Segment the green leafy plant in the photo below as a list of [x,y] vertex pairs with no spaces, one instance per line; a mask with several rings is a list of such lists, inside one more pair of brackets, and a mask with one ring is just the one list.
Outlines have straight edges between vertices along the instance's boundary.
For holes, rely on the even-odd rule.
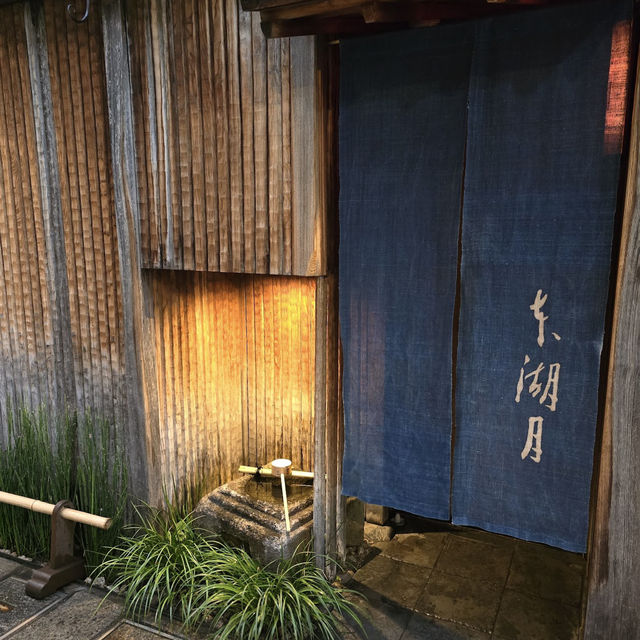
[[347,619],[361,627],[358,607],[348,597],[355,592],[332,586],[316,566],[316,556],[308,550],[299,550],[293,558],[263,567],[243,550],[231,547],[199,530],[193,516],[168,503],[163,511],[146,506],[137,510],[140,524],[128,527],[128,533],[111,550],[94,576],[113,575],[112,588],[124,595],[125,614],[139,619],[152,614],[156,624],[161,625],[163,616],[182,623],[184,627],[193,628],[206,624],[218,640],[331,640],[340,638],[339,618]]
[[[72,472],[74,467],[74,441],[76,426],[73,415],[67,413],[53,421],[44,407],[35,412],[22,407],[8,413],[7,446],[0,451],[0,487],[5,491],[53,503],[71,497]],[[0,507],[0,545],[23,555],[45,558],[48,554],[50,541],[50,517],[20,508],[3,504]]]
[[195,577],[198,567],[207,559],[211,562],[218,549],[194,527],[192,516],[181,512],[179,508],[168,505],[165,510],[158,510],[144,504],[144,508],[136,509],[139,523],[125,528],[130,534],[122,537],[117,545],[113,546],[96,572],[95,577],[113,575],[112,589],[124,592],[124,608],[128,615],[139,618],[153,613],[156,624],[161,624],[164,614],[171,620],[195,620],[193,612]]
[[359,607],[352,601],[359,593],[331,585],[316,564],[316,557],[310,550],[300,550],[291,558],[263,567],[243,550],[224,547],[225,563],[218,558],[210,567],[205,562],[195,576],[199,585],[194,590],[194,618],[199,621],[211,615],[215,631],[213,637],[217,640],[333,640],[341,638],[339,618],[345,619],[362,629]]

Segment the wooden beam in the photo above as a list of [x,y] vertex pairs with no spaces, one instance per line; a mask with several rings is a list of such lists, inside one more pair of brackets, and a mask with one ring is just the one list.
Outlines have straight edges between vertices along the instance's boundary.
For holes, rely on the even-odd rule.
[[599,470],[594,530],[590,550],[586,616],[583,636],[585,640],[599,640],[603,638],[635,638],[640,636],[640,516],[640,467],[638,463],[640,456],[640,389],[637,382],[640,375],[640,221],[640,168],[638,162],[640,139],[640,80],[636,77],[625,205],[623,216],[612,332],[612,339]]
[[435,2],[426,0],[320,0],[291,2],[287,0],[246,0],[245,10],[260,11],[263,31],[268,38],[308,35],[332,34],[337,36],[357,34],[370,34],[385,30],[435,25],[442,21],[471,19],[521,10],[534,9],[542,6],[560,4],[570,0],[456,0]]
[[107,97],[110,127],[111,156],[123,308],[127,400],[130,416],[125,434],[126,446],[130,461],[130,481],[132,494],[157,504],[161,499],[162,487],[159,474],[160,464],[156,369],[155,364],[155,341],[152,323],[147,321],[151,311],[150,297],[141,270],[140,235],[131,80],[126,29],[121,0],[105,0],[102,4],[102,18]]

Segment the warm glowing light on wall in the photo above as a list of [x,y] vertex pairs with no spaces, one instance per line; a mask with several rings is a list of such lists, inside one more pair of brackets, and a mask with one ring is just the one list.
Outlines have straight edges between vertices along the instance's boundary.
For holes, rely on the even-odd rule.
[[628,73],[630,50],[630,38],[631,30],[629,21],[624,21],[616,24],[613,28],[609,73],[606,116],[605,121],[604,150],[606,154],[616,154],[621,152],[623,140],[627,99]]

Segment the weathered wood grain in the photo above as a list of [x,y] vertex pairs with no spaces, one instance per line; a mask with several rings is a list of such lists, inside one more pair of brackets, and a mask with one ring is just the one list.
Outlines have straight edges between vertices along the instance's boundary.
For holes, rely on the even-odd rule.
[[636,426],[640,420],[640,398],[637,381],[640,374],[640,312],[637,304],[640,299],[640,173],[638,161],[640,138],[640,81],[636,74],[625,204],[623,216],[612,328],[612,337],[596,500],[594,528],[590,545],[586,613],[583,637],[587,640],[602,640],[610,638],[632,638],[640,636],[640,615],[637,604],[640,600],[640,556],[637,551],[640,544],[640,495],[637,489],[640,483],[640,473],[637,461],[640,454],[640,434]]
[[[51,86],[49,79],[49,64],[43,8],[42,4],[28,4],[24,6],[24,21],[31,86],[35,141],[38,149],[37,160],[39,172],[39,184],[34,189],[39,187],[45,236],[44,258],[47,266],[47,291],[51,309],[50,329],[53,358],[46,361],[46,367],[54,378],[55,392],[52,405],[59,411],[75,402],[75,377],[73,367],[71,325],[69,305],[69,297],[63,229],[62,206],[55,134],[52,112]],[[0,327],[3,337],[8,334],[7,325]],[[6,323],[6,315],[1,315]]]
[[[318,209],[304,197],[312,180],[315,134],[293,135],[296,99],[301,110],[315,94],[313,83],[300,86],[300,77],[313,77],[313,55],[296,60],[288,40],[267,42],[261,32],[258,17],[241,11],[236,0],[208,0],[204,1],[144,0],[128,9],[130,39],[135,115],[139,122],[135,137],[140,184],[141,248],[144,267],[231,272],[313,275],[322,272],[314,260],[311,270],[308,264],[314,254]],[[294,252],[307,264],[294,270]]]
[[251,17],[251,25],[253,57],[254,131],[253,137],[254,153],[255,191],[255,236],[256,258],[256,273],[269,273],[269,218],[268,151],[267,98],[267,45],[261,31],[259,17],[253,13]]
[[[0,441],[6,441],[6,419],[11,407],[19,403],[36,408],[40,402],[52,405],[55,401],[54,381],[46,365],[55,359],[51,346],[52,315],[48,296],[46,252],[34,123],[34,108],[32,103],[29,58],[22,6],[2,7],[0,34],[1,71],[0,88],[2,95],[0,102],[0,225],[0,282],[2,286],[0,321],[0,366],[5,369],[0,376],[0,417],[4,421],[0,427]],[[36,191],[32,198],[31,188],[32,182]]]
[[[213,488],[237,476],[239,464],[267,464],[276,457],[290,457],[296,466],[308,470],[313,454],[313,421],[301,415],[303,404],[313,405],[313,376],[295,385],[287,372],[314,368],[314,351],[303,345],[299,325],[309,326],[313,337],[315,284],[313,280],[288,278],[284,280],[265,276],[233,276],[218,274],[148,271],[152,281],[153,305],[158,311],[154,317],[157,355],[157,387],[162,449],[162,475],[166,484],[176,482],[178,486],[198,480],[204,488]],[[305,400],[296,404],[286,398],[295,396]],[[299,452],[292,444],[297,441],[301,444]]]
[[[316,136],[318,131],[317,119],[322,117],[318,110],[322,108],[319,98],[316,77],[317,60],[315,38],[311,37],[291,38],[291,137],[292,195],[292,272],[296,275],[321,275],[327,272],[319,239],[323,229],[322,223],[325,213],[319,206],[317,168],[320,162],[321,153]],[[315,153],[309,153],[308,149],[314,149]]]
[[161,485],[157,474],[159,470],[157,388],[155,341],[152,324],[146,322],[145,301],[151,289],[144,283],[141,269],[139,215],[138,208],[132,97],[128,71],[129,63],[124,17],[120,0],[104,0],[102,7],[102,30],[109,119],[115,216],[118,242],[123,312],[123,328],[125,348],[125,396],[129,411],[129,419],[125,427],[127,449],[131,460],[130,476],[134,493],[156,501],[160,499]]

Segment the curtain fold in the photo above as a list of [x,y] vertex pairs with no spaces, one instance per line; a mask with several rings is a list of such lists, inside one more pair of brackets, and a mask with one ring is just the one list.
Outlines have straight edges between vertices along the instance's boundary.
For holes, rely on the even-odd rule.
[[355,495],[368,502],[387,505],[436,518],[449,518],[452,379],[452,325],[456,286],[459,220],[471,36],[470,26],[440,28],[425,38],[422,30],[348,41],[341,43],[340,132],[340,317],[344,356],[345,451],[343,484],[346,495]]
[[612,234],[616,207],[620,146],[607,137],[608,86],[611,79],[612,32],[630,3],[599,2],[479,22],[470,82],[467,154],[462,229],[461,305],[456,387],[456,435],[453,482],[452,521],[580,552],[586,548],[594,439],[598,405],[599,369],[609,282]]

